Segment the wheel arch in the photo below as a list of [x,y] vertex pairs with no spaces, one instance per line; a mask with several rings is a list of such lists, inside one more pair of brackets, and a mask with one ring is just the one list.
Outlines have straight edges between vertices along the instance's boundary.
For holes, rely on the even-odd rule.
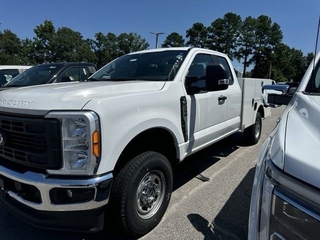
[[154,127],[146,129],[135,136],[128,142],[123,150],[119,156],[118,160],[115,165],[114,170],[114,175],[117,175],[126,164],[134,157],[143,152],[148,151],[153,151],[158,152],[164,155],[168,159],[171,164],[179,163],[179,158],[178,141],[174,134],[168,129],[163,127]]
[[263,119],[265,117],[265,113],[263,105],[260,105],[258,108],[257,113],[258,111]]

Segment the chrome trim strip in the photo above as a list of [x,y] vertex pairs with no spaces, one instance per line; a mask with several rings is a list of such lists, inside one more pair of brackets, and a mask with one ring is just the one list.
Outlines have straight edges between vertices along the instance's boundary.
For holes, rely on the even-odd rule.
[[280,192],[276,189],[274,190],[274,194],[282,199],[292,205],[296,208],[308,215],[319,221],[320,221],[320,215],[317,214],[311,211],[304,207],[300,204],[296,202]]
[[69,189],[76,188],[95,188],[95,198],[97,193],[97,189],[98,185],[102,182],[108,181],[108,187],[110,191],[113,176],[112,172],[105,175],[94,178],[88,179],[83,179],[77,180],[73,179],[64,179],[46,178],[44,174],[35,173],[31,172],[19,173],[11,170],[0,165],[0,175],[1,175],[9,179],[36,187],[40,192],[42,203],[36,203],[28,201],[22,198],[12,191],[8,191],[7,194],[11,197],[23,204],[34,209],[42,211],[77,211],[95,209],[106,205],[109,200],[109,196],[99,202],[94,200],[86,202],[81,203],[65,204],[51,204],[49,193],[52,188],[65,188]]

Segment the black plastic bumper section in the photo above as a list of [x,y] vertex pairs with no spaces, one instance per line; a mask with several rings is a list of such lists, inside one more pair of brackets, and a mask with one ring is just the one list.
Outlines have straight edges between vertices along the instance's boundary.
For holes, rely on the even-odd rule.
[[96,209],[84,211],[39,211],[24,205],[7,195],[0,189],[0,201],[4,207],[21,219],[28,222],[30,224],[39,228],[55,230],[62,230],[82,232],[96,232],[102,230],[104,225],[104,219],[105,207],[101,207]]

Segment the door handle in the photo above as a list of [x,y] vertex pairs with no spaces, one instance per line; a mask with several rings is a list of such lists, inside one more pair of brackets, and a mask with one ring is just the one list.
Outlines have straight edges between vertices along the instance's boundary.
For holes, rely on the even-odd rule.
[[218,98],[219,101],[223,101],[227,99],[227,97],[222,95]]

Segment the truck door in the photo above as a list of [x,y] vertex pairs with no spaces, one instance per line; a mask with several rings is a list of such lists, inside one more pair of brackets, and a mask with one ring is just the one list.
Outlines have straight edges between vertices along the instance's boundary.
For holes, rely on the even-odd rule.
[[227,101],[226,102],[226,116],[225,120],[226,126],[226,131],[227,133],[235,131],[237,131],[240,127],[241,118],[240,120],[241,111],[241,89],[238,82],[236,78],[233,74],[231,70],[230,65],[227,60],[227,59],[221,56],[217,56],[217,61],[221,64],[222,64],[225,69],[225,70],[229,72],[229,86],[227,90],[226,90],[228,97]]
[[[190,105],[190,118],[189,130],[190,136],[188,152],[208,144],[220,136],[224,134],[225,128],[224,124],[226,113],[226,90],[206,92],[205,87],[205,81],[204,79],[189,85],[187,90],[188,94],[188,105]],[[214,63],[213,55],[200,53],[195,55],[188,69],[187,76],[195,76],[204,78],[206,73],[206,65]]]

